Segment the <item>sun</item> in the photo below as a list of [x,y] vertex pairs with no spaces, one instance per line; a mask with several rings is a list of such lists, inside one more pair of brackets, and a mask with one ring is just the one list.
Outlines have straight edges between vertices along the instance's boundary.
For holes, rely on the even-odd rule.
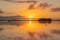
[[23,15],[27,18],[34,18],[36,16],[32,10],[27,10],[27,11],[23,13],[26,15]]
[[29,18],[33,18],[35,16],[31,14],[30,14],[26,17]]
[[33,9],[31,10],[27,10],[23,11],[20,15],[25,17],[26,18],[38,18],[42,17],[43,14],[41,13],[43,13],[42,10],[38,9]]

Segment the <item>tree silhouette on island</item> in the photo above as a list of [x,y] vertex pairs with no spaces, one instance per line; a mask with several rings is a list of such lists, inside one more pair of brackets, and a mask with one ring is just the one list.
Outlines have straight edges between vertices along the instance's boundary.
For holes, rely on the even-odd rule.
[[52,19],[50,18],[41,18],[37,20],[41,23],[51,23]]

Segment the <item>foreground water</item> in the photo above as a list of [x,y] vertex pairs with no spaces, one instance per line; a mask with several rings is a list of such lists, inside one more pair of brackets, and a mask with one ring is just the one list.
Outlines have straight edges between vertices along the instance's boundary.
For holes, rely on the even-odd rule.
[[60,40],[60,22],[58,21],[50,23],[40,23],[36,21],[28,21],[24,22],[26,21],[23,21],[19,22],[21,21],[15,22],[7,22],[3,21],[5,22],[0,22],[0,40]]

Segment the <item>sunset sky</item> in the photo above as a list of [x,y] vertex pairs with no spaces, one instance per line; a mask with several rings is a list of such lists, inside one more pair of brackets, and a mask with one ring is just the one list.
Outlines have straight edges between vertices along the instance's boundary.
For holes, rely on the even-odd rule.
[[[25,12],[26,12],[27,9],[28,11],[29,6],[33,3],[18,3],[17,1],[22,1],[20,0],[13,0],[11,1],[16,1],[16,2],[7,1],[3,0],[0,0],[0,9],[1,9],[6,13],[4,14],[0,14],[1,15],[5,15],[3,16],[8,15],[12,15],[10,14],[15,15],[20,15],[24,13]],[[38,11],[40,12],[38,13],[37,14],[38,15],[37,16],[43,15],[41,16],[46,17],[50,17],[48,18],[52,17],[50,18],[55,18],[59,19],[60,18],[59,14],[60,16],[60,0],[35,0],[36,1],[38,2],[35,4],[39,5],[37,4],[46,2],[50,5],[51,3],[51,6],[50,7],[46,7],[46,9],[40,9],[38,8],[36,7],[35,12],[36,11],[37,12],[38,12],[36,9],[40,10]],[[29,0],[21,0],[24,1],[31,1]],[[33,15],[36,15],[36,14],[36,13],[33,13]],[[41,8],[43,6],[39,7]],[[27,16],[29,14],[28,12]],[[33,1],[34,1],[34,0],[30,0]],[[51,10],[52,8],[52,12]],[[21,13],[22,11],[23,13]],[[24,16],[23,14],[22,16]],[[38,18],[40,17],[38,17],[36,17]],[[29,9],[29,11],[30,11],[30,10]],[[48,15],[47,16],[47,14],[48,14]],[[25,13],[25,14],[26,14],[26,13]]]

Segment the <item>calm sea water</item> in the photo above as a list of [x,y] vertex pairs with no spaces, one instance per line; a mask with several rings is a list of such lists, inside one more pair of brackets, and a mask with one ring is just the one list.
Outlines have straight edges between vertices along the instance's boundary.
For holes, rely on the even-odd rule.
[[60,22],[59,21],[48,23],[40,23],[36,21],[23,21],[19,22],[21,21],[15,22],[11,22],[3,21],[5,22],[0,22],[0,40],[60,40]]

